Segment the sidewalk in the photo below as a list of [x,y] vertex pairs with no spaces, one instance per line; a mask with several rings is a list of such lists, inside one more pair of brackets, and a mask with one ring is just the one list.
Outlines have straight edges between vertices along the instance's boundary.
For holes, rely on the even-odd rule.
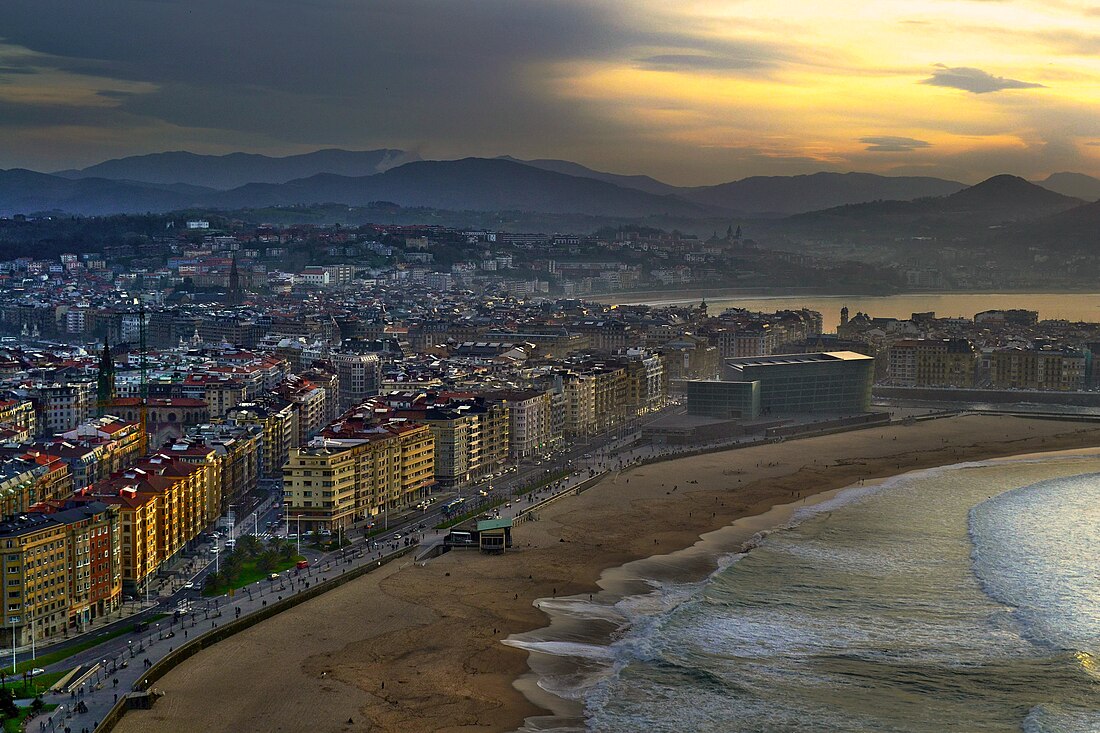
[[92,660],[84,679],[75,679],[63,693],[46,694],[43,701],[59,705],[57,709],[28,720],[26,730],[32,733],[36,731],[95,730],[117,701],[133,690],[147,669],[183,643],[213,630],[228,620],[245,617],[267,607],[268,603],[283,599],[308,589],[319,582],[337,577],[351,569],[374,564],[404,547],[401,543],[387,543],[385,550],[367,551],[365,542],[358,541],[349,549],[326,554],[314,565],[302,571],[289,570],[281,573],[278,580],[263,580],[236,591],[234,597],[222,596],[200,600],[208,605],[183,615],[177,623],[169,616],[139,636],[126,634],[86,653]]

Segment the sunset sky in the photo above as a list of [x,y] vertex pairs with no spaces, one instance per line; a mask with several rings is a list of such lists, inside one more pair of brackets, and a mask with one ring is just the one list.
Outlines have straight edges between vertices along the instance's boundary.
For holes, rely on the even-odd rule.
[[344,0],[38,0],[0,3],[0,168],[23,167],[49,171],[126,155],[162,151],[296,153],[323,147],[410,149],[430,158],[501,155],[564,158],[620,173],[646,173],[675,184],[708,184],[760,174],[791,174],[826,170],[935,175],[973,182],[1002,171],[1034,178],[1065,169],[1100,175],[1100,3],[1053,0],[706,1]]

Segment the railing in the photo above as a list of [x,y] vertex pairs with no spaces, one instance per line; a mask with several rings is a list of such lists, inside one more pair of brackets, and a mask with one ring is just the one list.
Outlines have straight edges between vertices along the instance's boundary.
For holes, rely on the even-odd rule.
[[[338,576],[325,581],[210,630],[173,650],[150,667],[134,687],[135,691],[148,691],[152,684],[187,659],[201,651],[264,620],[325,593],[414,551],[419,546],[414,544],[401,549],[374,562],[368,562]],[[94,733],[104,733],[111,731],[128,710],[128,696],[122,696],[95,729]]]

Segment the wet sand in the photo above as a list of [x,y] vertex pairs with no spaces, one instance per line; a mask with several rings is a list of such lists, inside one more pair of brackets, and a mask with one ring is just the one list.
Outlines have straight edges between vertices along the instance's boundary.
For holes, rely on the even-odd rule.
[[[561,500],[515,528],[515,549],[504,556],[484,556],[474,552],[453,552],[422,565],[397,562],[265,622],[191,658],[155,685],[166,694],[151,711],[130,711],[116,729],[125,733],[181,731],[504,731],[520,728],[525,718],[546,713],[518,691],[514,682],[529,671],[527,652],[500,643],[507,636],[545,626],[548,617],[532,605],[536,598],[597,593],[602,570],[691,546],[701,534],[813,494],[916,469],[1002,456],[1100,446],[1100,428],[1089,424],[975,414],[905,426],[890,426],[669,461],[624,471],[579,496]],[[698,565],[686,571],[701,578],[713,569],[712,556],[700,552]]]

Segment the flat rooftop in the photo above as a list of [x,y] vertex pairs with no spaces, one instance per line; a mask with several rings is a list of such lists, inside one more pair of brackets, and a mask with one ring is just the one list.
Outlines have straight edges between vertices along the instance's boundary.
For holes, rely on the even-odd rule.
[[728,364],[734,366],[747,365],[784,364],[800,364],[845,361],[873,360],[873,357],[850,351],[834,351],[832,352],[825,352],[801,354],[779,354],[764,356],[751,357],[729,358],[724,361]]

